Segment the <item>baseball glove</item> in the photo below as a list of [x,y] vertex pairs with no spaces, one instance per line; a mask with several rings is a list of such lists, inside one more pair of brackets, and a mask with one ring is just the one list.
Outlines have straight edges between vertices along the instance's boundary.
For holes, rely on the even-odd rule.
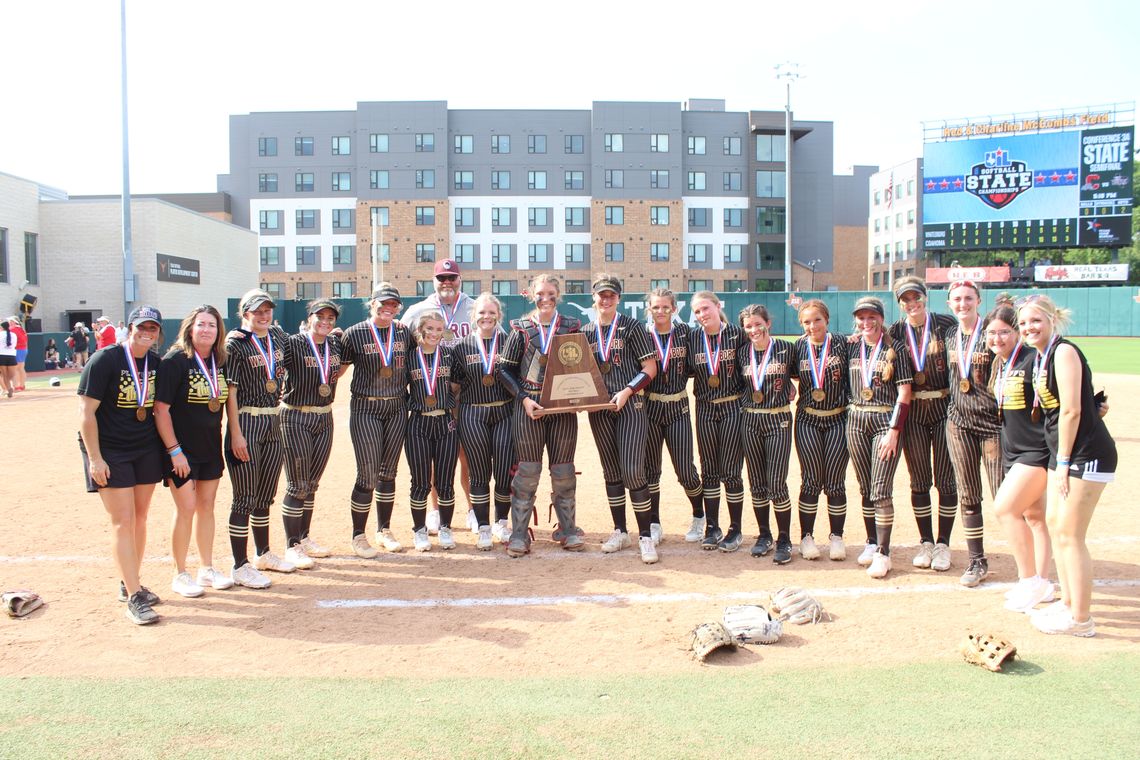
[[738,644],[772,644],[779,640],[782,633],[782,623],[772,617],[763,607],[756,605],[733,605],[725,608],[723,619],[724,625]]
[[1007,640],[990,633],[980,634],[970,633],[962,642],[960,646],[961,654],[968,663],[981,666],[993,672],[999,672],[1006,661],[1016,658],[1017,650],[1015,646]]
[[819,602],[802,588],[792,587],[786,587],[778,590],[771,596],[771,604],[773,611],[779,615],[779,620],[797,624],[818,623],[823,619],[825,613]]
[[2,593],[2,599],[5,610],[10,617],[16,618],[25,616],[43,605],[43,600],[38,594],[25,590]]
[[691,648],[696,659],[703,662],[710,653],[725,646],[735,651],[736,644],[732,636],[721,622],[707,622],[699,625],[691,632]]

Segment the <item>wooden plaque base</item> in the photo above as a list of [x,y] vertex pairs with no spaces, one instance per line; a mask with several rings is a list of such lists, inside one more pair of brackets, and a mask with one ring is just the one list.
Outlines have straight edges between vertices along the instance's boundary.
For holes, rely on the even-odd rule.
[[543,408],[536,416],[558,413],[609,410],[616,410],[616,405],[612,403],[598,367],[585,335],[575,333],[555,336],[548,353],[548,360],[539,403]]

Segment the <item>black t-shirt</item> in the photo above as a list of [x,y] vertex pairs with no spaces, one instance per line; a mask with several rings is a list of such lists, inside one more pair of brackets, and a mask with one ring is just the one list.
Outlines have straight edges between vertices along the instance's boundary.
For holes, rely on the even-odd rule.
[[87,331],[83,329],[75,329],[70,335],[73,342],[73,350],[77,352],[83,352],[88,350],[88,346],[89,340]]
[[[1077,353],[1081,365],[1080,418],[1070,454],[1071,463],[1075,464],[1116,457],[1115,443],[1098,411],[1094,396],[1091,370],[1085,357],[1078,347],[1063,338],[1059,343],[1071,346]],[[1043,411],[1045,437],[1050,453],[1050,468],[1054,467],[1059,441],[1059,425],[1060,405],[1054,358],[1056,346],[1049,356],[1045,372],[1034,380]]]
[[999,397],[999,405],[1001,417],[1001,442],[1004,463],[1008,465],[1016,461],[1038,460],[1042,467],[1049,457],[1042,422],[1032,422],[1033,395],[1032,376],[1036,350],[1022,344],[1017,355],[1008,366],[1000,357],[995,357],[995,396]]
[[156,380],[162,359],[151,350],[141,359],[133,359],[140,382],[145,382],[146,388],[144,407],[146,411],[145,421],[137,420],[138,395],[127,361],[127,356],[122,346],[114,346],[96,353],[83,369],[78,388],[78,395],[97,399],[101,402],[95,414],[98,426],[100,448],[121,451],[137,451],[160,446],[153,415],[153,407],[156,390]]
[[[208,407],[211,396],[210,380],[202,372],[195,359],[187,356],[183,350],[175,347],[163,360],[158,374],[157,400],[170,405],[170,413],[176,437],[188,461],[200,463],[221,460],[221,443],[222,409],[229,394],[224,365],[217,367],[218,381],[217,385],[219,406],[218,411],[212,413]],[[213,363],[208,358],[203,360],[208,373],[213,374]]]

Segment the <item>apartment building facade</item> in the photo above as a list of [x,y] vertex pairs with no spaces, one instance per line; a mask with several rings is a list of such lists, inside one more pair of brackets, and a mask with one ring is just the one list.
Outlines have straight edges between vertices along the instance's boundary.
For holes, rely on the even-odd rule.
[[867,266],[870,277],[869,290],[890,290],[894,280],[906,275],[925,276],[925,259],[921,245],[922,207],[922,158],[915,158],[873,174],[868,185],[869,216],[868,221]]

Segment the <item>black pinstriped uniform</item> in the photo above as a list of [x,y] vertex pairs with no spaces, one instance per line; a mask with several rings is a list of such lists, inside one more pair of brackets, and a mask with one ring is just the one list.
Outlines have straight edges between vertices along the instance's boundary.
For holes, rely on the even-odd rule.
[[391,363],[392,374],[386,378],[382,374],[382,353],[367,319],[348,328],[343,335],[341,363],[353,365],[349,426],[356,463],[356,478],[351,497],[354,537],[365,531],[370,503],[374,493],[378,520],[377,531],[389,528],[395,494],[395,479],[405,437],[407,417],[408,353],[411,343],[408,328],[394,321],[388,328],[377,328],[381,342],[386,348],[389,330],[394,330]]
[[[685,323],[672,323],[672,346],[669,350],[669,365],[663,368],[663,357],[658,354],[658,373],[647,388],[646,411],[648,426],[646,468],[654,515],[659,515],[660,481],[662,473],[662,444],[667,445],[677,479],[690,500],[694,517],[703,517],[702,483],[693,459],[692,423],[688,396],[672,401],[657,400],[654,396],[670,396],[687,391],[689,379],[688,352],[688,341],[691,328]],[[669,335],[659,335],[662,350],[669,344]],[[650,324],[647,330],[655,330]]]
[[[795,363],[795,346],[789,341],[772,338],[768,367],[763,370],[762,399],[757,401],[752,365],[754,354],[757,373],[762,370],[764,352],[753,348],[746,336],[740,343],[737,366],[743,397],[741,405],[741,435],[753,506],[761,536],[771,534],[768,518],[768,506],[770,501],[775,511],[780,535],[786,537],[790,528],[791,508],[787,480],[793,433],[792,417],[790,405],[795,391],[792,381]],[[766,414],[760,410],[779,410],[786,407],[786,411]]]
[[[648,426],[643,393],[631,396],[620,412],[601,411],[588,413],[591,431],[600,457],[610,509],[615,529],[626,531],[625,490],[630,491],[630,498],[640,535],[649,536],[651,500],[648,492],[645,460],[646,448],[636,443],[647,440]],[[601,327],[601,343],[598,336],[598,323],[592,321],[582,328],[601,371],[604,384],[611,397],[625,387],[641,370],[642,361],[656,358],[655,350],[643,325],[629,316],[618,313],[610,326]],[[614,327],[615,331],[608,362],[603,361],[602,352],[610,327]]]
[[[820,492],[827,494],[830,534],[843,537],[847,506],[845,480],[849,457],[846,441],[848,391],[847,382],[848,365],[845,336],[828,333],[825,346],[809,348],[808,336],[801,336],[795,344],[796,368],[799,391],[794,425],[796,450],[801,472],[801,487],[798,501],[802,535],[813,534]],[[820,350],[825,350],[827,355],[821,382],[825,397],[818,401],[812,398],[814,382],[810,365],[813,350],[818,362]]]
[[[315,493],[330,457],[333,437],[333,416],[330,409],[334,399],[340,365],[341,344],[338,337],[332,334],[316,346],[320,353],[320,363],[324,363],[326,343],[328,348],[328,381],[330,396],[320,396],[319,388],[323,382],[317,358],[305,334],[289,336],[286,345],[285,367],[286,375],[282,400],[284,406],[280,415],[283,440],[286,478],[286,494],[283,500],[283,517],[286,521],[287,545],[292,546],[308,535],[308,526],[311,522]],[[318,408],[328,410],[324,412],[302,410],[296,407]],[[290,523],[295,519],[300,519],[301,523]]]
[[1033,381],[1033,370],[1037,352],[1029,346],[1021,344],[1016,356],[1011,356],[1008,364],[999,357],[995,358],[997,364],[994,395],[999,396],[1003,472],[1007,473],[1014,463],[1032,467],[1045,468],[1049,465],[1050,456],[1042,421],[1033,422],[1032,411],[1034,398]]
[[428,375],[421,369],[417,350],[409,351],[409,382],[408,409],[410,413],[405,441],[405,452],[411,476],[410,502],[414,531],[424,528],[426,520],[427,499],[434,485],[438,499],[441,527],[450,528],[455,506],[454,479],[459,444],[456,421],[453,412],[456,408],[456,401],[450,385],[452,360],[450,350],[440,345],[436,350],[439,355],[438,377],[433,394],[429,395],[424,380],[432,373],[433,355],[424,353],[424,362]]
[[[1102,478],[1097,475],[1114,475],[1118,464],[1118,454],[1115,442],[1099,414],[1094,395],[1091,370],[1085,357],[1076,345],[1062,338],[1059,343],[1071,346],[1077,352],[1081,365],[1080,418],[1070,454],[1070,477],[1081,477],[1090,481],[1105,482],[1111,478]],[[1044,378],[1039,378],[1036,383],[1041,400],[1045,438],[1049,451],[1049,468],[1055,471],[1059,440],[1059,395],[1054,362],[1050,355],[1045,369]]]
[[[482,341],[484,350],[490,356],[492,339],[482,339],[477,332],[458,342],[452,351],[451,382],[459,387],[459,441],[467,454],[471,499],[480,526],[489,525],[491,496],[490,481],[494,476],[495,520],[503,520],[509,516],[511,471],[515,464],[512,430],[513,406],[510,394],[496,381],[491,387],[484,384],[485,373],[476,341]],[[508,336],[500,331],[498,349],[491,377],[497,377],[497,368]]]
[[[939,492],[939,520],[938,543],[948,543],[957,509],[957,488],[947,442],[946,429],[950,381],[946,344],[943,336],[956,325],[956,320],[949,315],[930,313],[931,333],[923,369],[924,383],[913,383],[914,396],[903,432],[902,444],[910,480],[912,505],[922,542],[934,542],[930,488],[936,484]],[[920,352],[926,323],[912,329],[904,318],[892,325],[889,331],[893,339],[906,348],[915,372],[919,371],[916,357],[908,351],[907,333],[911,334],[916,349]],[[938,398],[922,398],[918,395],[939,394]]]
[[[239,427],[247,445],[250,461],[242,462],[232,454],[232,437],[227,429],[225,447],[233,495],[229,525],[231,544],[234,551],[235,567],[239,567],[246,562],[247,533],[251,528],[258,556],[269,551],[269,510],[277,490],[283,459],[283,448],[279,416],[275,414],[239,414]],[[285,372],[284,363],[287,335],[278,327],[272,326],[264,340],[242,329],[241,336],[227,339],[227,381],[232,387],[239,409],[277,408]],[[272,391],[265,389],[268,381],[266,362],[253,343],[255,339],[268,356],[270,341],[275,365],[273,373],[277,387]]]

